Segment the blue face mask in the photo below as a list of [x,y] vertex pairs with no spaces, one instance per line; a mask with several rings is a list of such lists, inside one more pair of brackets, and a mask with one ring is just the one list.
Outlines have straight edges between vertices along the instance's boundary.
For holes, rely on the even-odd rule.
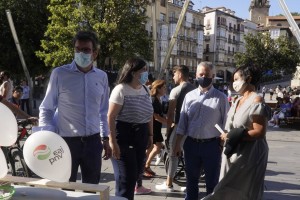
[[139,81],[142,85],[146,84],[146,83],[148,80],[148,72],[146,71],[144,72],[142,72],[140,77]]
[[75,53],[75,57],[74,59],[76,63],[79,67],[84,68],[88,67],[93,61],[92,60],[92,55],[90,54],[86,54],[82,52],[78,52],[80,53]]

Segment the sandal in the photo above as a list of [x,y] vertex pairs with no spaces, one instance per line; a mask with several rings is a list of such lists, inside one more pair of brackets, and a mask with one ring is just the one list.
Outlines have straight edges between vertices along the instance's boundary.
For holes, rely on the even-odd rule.
[[147,178],[150,178],[155,177],[153,175],[145,171],[143,174],[143,176]]
[[157,174],[153,171],[152,170],[150,167],[145,167],[144,172],[148,172],[147,173],[152,175],[154,176]]

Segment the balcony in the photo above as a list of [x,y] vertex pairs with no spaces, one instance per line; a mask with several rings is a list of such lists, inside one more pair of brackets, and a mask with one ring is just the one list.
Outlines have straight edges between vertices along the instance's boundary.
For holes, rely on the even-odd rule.
[[230,26],[228,30],[230,32],[234,31],[233,30],[233,27]]
[[235,55],[234,54],[234,52],[232,51],[228,51],[228,55],[231,56]]
[[186,37],[187,41],[193,41],[193,38],[191,37]]
[[169,23],[175,23],[176,24],[178,20],[178,18],[173,17],[169,17]]
[[177,55],[185,56],[186,54],[186,52],[182,50],[178,51],[177,50]]
[[203,31],[204,30],[203,25],[196,25],[196,29],[197,31],[202,30]]
[[186,40],[186,36],[182,35],[180,35],[177,37],[181,40]]
[[232,43],[232,39],[230,38],[228,38],[228,43]]
[[205,35],[204,37],[205,41],[210,41],[210,35]]
[[221,39],[226,41],[228,39],[224,36],[221,36],[220,35],[216,36],[217,41],[218,40],[222,40]]
[[211,51],[209,50],[211,49],[207,48],[203,50],[205,51],[202,53],[209,53]]
[[224,23],[219,23],[218,21],[217,26],[220,27],[228,29],[228,26]]

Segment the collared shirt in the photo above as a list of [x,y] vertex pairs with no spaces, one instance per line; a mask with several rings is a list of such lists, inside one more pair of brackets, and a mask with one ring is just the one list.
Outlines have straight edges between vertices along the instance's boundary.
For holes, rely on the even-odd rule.
[[23,89],[23,91],[21,99],[29,99],[30,89],[30,87],[26,85],[25,86],[21,86]]
[[86,73],[79,71],[74,61],[72,63],[54,69],[51,75],[45,97],[40,106],[39,125],[46,128],[43,130],[51,130],[56,132],[60,135],[65,137],[86,136],[92,135],[100,132],[101,136],[108,136],[109,133],[107,119],[109,91],[108,86],[108,81],[106,73],[99,69],[95,68]]
[[225,94],[219,91],[212,86],[206,93],[202,93],[199,88],[194,89],[186,95],[181,109],[180,118],[176,132],[177,134],[184,135],[199,139],[206,139],[220,136],[220,132],[215,128],[215,124],[217,124],[224,129],[227,117],[227,113],[229,109],[229,104],[227,98]]

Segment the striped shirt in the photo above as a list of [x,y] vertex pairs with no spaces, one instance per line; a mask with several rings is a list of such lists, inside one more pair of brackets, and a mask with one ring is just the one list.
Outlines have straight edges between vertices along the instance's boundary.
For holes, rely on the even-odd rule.
[[206,139],[220,136],[220,134],[216,128],[215,129],[215,124],[217,124],[224,129],[227,117],[227,113],[229,109],[229,104],[227,98],[225,94],[216,89],[212,86],[206,93],[202,93],[199,88],[193,90],[186,95],[183,103],[180,115],[180,119],[177,128],[176,133],[182,135],[186,135],[194,138],[201,139]]
[[117,117],[117,120],[130,123],[146,123],[150,121],[153,115],[153,110],[151,98],[149,94],[149,91],[147,87],[142,87],[139,89],[135,89],[130,86],[127,84],[118,84],[113,90],[110,97],[109,102],[116,103],[114,104],[122,105],[122,108]]

